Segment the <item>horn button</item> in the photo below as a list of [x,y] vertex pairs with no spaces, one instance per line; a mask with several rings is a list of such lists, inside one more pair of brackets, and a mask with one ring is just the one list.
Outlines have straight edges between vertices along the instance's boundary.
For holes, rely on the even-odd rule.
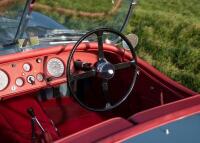
[[98,77],[104,79],[108,79],[106,80],[113,78],[113,77],[115,73],[115,69],[113,65],[107,61],[102,61],[98,63],[97,66],[97,75]]

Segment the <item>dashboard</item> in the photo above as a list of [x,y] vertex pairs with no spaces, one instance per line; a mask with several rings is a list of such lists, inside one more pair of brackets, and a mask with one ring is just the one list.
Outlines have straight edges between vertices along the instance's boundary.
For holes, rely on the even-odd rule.
[[[23,94],[30,93],[30,91],[34,91],[51,86],[52,86],[66,82],[66,65],[67,61],[70,51],[69,49],[64,51],[60,52],[63,47],[59,47],[49,48],[35,51],[29,51],[21,53],[18,53],[6,56],[0,57],[0,99],[4,98],[18,95]],[[97,57],[96,55],[91,53],[85,52],[77,52],[73,60],[80,60],[78,59],[85,60],[91,62],[96,61]]]

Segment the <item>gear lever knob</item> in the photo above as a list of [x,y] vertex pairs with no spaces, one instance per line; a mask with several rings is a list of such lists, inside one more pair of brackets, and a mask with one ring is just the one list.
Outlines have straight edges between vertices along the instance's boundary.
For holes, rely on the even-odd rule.
[[32,117],[35,117],[35,115],[34,111],[32,107],[31,107],[27,109],[27,113]]

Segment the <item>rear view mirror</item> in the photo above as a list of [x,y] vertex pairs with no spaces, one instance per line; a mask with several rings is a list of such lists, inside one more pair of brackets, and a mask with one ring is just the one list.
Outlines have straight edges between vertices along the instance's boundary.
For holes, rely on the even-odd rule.
[[[139,38],[138,37],[136,34],[129,34],[126,36],[131,43],[134,49],[136,46],[137,46]],[[122,42],[124,48],[129,49],[127,46],[127,45],[123,40],[123,44]]]

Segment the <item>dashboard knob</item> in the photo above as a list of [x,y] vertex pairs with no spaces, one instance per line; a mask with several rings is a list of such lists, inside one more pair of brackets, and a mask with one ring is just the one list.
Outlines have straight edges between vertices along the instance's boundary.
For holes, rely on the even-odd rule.
[[31,75],[27,77],[27,82],[30,84],[34,85],[35,83],[35,77]]
[[41,58],[37,58],[36,61],[38,63],[42,63],[42,59]]
[[18,87],[22,87],[24,85],[24,81],[23,78],[20,77],[16,79],[15,83]]

